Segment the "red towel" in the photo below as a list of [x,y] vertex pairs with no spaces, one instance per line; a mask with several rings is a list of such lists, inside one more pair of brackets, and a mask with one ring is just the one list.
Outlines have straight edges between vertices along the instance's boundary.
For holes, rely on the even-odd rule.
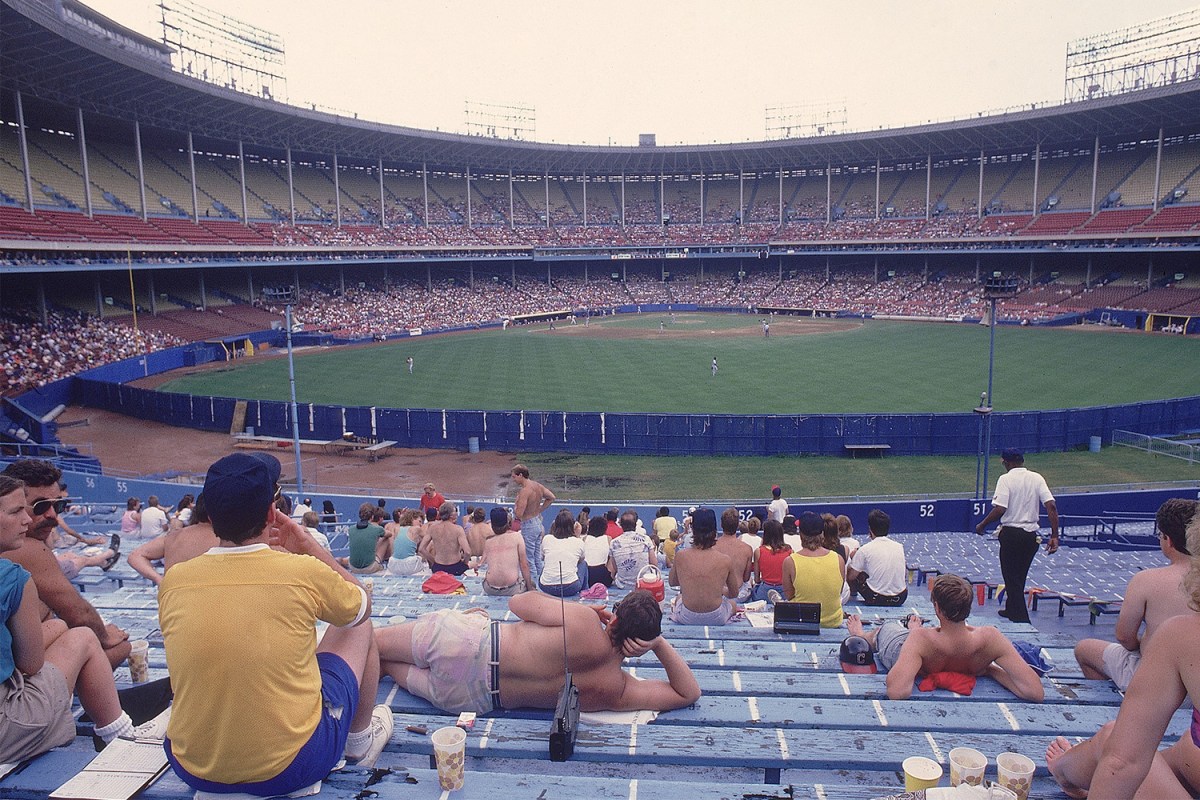
[[422,586],[423,593],[446,594],[465,593],[464,585],[457,579],[448,573],[439,571],[432,574],[432,576],[425,580]]
[[931,691],[937,688],[944,688],[961,695],[967,696],[971,695],[976,684],[976,677],[960,673],[946,671],[933,673],[926,676],[919,685],[920,691]]

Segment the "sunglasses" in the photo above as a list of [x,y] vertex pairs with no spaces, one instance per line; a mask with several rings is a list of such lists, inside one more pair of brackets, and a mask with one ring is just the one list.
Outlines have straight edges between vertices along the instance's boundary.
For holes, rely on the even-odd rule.
[[66,510],[69,505],[69,500],[65,498],[60,499],[43,499],[35,502],[30,506],[33,516],[40,516],[45,515],[52,507],[56,514],[61,514]]

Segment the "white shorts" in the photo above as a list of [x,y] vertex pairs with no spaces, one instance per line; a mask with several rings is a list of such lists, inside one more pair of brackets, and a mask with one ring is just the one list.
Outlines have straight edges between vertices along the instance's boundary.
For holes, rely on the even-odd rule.
[[1114,642],[1107,645],[1103,653],[1103,661],[1108,675],[1118,689],[1122,692],[1126,690],[1140,662],[1141,652],[1127,650],[1122,644]]

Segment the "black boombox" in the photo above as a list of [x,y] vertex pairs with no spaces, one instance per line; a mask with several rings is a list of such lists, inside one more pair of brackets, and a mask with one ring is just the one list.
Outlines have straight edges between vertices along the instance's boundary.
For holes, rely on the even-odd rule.
[[776,602],[774,608],[773,629],[775,633],[790,634],[818,635],[820,631],[821,603],[799,602]]

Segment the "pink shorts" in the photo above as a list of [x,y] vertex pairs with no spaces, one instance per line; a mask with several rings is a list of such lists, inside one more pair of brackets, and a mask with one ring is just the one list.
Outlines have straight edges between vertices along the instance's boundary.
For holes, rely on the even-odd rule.
[[430,695],[427,699],[444,711],[486,713],[498,706],[498,664],[493,664],[493,652],[498,652],[498,639],[493,647],[493,624],[486,614],[446,609],[423,615],[415,621],[412,633],[412,652],[414,666],[428,671]]

